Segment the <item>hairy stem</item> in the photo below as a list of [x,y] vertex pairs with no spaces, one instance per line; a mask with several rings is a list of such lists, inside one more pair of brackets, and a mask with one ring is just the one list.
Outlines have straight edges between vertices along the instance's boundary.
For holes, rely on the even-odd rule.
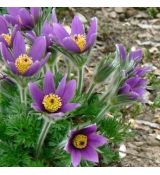
[[27,89],[26,88],[21,86],[21,85],[18,84],[18,85],[20,96],[21,103],[22,103],[26,105],[27,101],[26,94],[27,96],[26,92],[27,94]]
[[45,118],[42,130],[39,136],[39,137],[36,150],[36,155],[38,159],[40,152],[41,154],[41,150],[44,143],[44,141],[46,137],[48,132],[51,125],[51,121],[50,121],[46,119]]
[[78,82],[77,91],[79,95],[82,91],[83,85],[83,75],[84,67],[79,67],[78,70]]

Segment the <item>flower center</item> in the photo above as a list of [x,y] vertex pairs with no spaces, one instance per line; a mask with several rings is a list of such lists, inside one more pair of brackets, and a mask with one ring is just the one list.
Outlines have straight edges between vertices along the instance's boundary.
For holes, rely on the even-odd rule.
[[80,134],[76,135],[73,139],[73,144],[76,148],[81,149],[85,148],[87,145],[87,136],[82,134]]
[[61,98],[57,95],[50,93],[52,94],[46,95],[44,96],[42,104],[43,104],[45,109],[50,112],[56,112],[62,105]]
[[11,35],[7,34],[2,34],[2,36],[9,46],[11,45]]
[[16,59],[15,64],[16,67],[19,72],[19,73],[24,74],[30,67],[33,63],[32,58],[25,54],[22,54]]
[[75,35],[74,34],[73,39],[79,48],[81,52],[84,51],[86,44],[86,37],[84,35],[78,34],[79,35]]

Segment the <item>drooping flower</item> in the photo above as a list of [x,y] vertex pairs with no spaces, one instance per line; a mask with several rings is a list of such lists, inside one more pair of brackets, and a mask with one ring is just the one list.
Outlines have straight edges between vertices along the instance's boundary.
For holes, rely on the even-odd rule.
[[7,10],[8,14],[4,15],[7,21],[14,26],[14,25],[18,24],[23,30],[31,30],[35,25],[39,19],[41,15],[41,8],[37,7],[31,7],[30,9],[18,7],[8,7]]
[[[46,38],[47,45],[47,49],[50,50],[50,46],[52,46],[55,40],[55,36],[53,32],[53,27],[56,22],[57,24],[57,19],[56,15],[55,8],[53,8],[51,18],[50,20],[48,19],[47,18],[42,26],[41,34],[39,35],[47,37]],[[32,31],[28,31],[30,32],[27,32],[27,36],[30,40],[32,42],[37,38],[36,34]]]
[[14,30],[9,30],[9,28],[7,22],[3,16],[0,16],[0,42],[3,42],[7,47],[11,47],[16,33],[18,30],[18,26],[16,26],[12,29]]
[[38,72],[48,59],[50,55],[50,53],[49,52],[46,56],[46,42],[45,37],[41,37],[37,38],[28,52],[28,49],[26,52],[26,47],[24,39],[21,33],[18,31],[15,36],[14,40],[13,41],[13,48],[12,52],[8,49],[4,43],[1,43],[1,50],[2,56],[7,64],[7,65],[11,70],[13,73],[18,75],[25,76],[31,76]]
[[97,33],[97,18],[95,17],[91,19],[91,23],[87,34],[85,33],[84,26],[77,15],[76,15],[72,21],[71,28],[71,32],[67,32],[67,30],[60,24],[56,23],[53,28],[55,36],[56,36],[56,43],[65,49],[71,52],[77,53],[81,53],[84,52],[92,47],[96,39]]
[[119,56],[122,61],[127,61],[125,60],[131,61],[131,60],[136,62],[140,62],[142,58],[142,50],[140,49],[138,49],[134,51],[130,51],[128,54],[128,56],[125,48],[123,45],[124,44],[116,44],[116,46]]
[[107,139],[104,137],[96,133],[97,128],[96,125],[97,124],[93,124],[79,130],[74,130],[70,131],[69,137],[67,142],[65,146],[65,150],[69,153],[71,154],[72,162],[73,166],[78,166],[81,160],[81,158],[88,161],[97,162],[99,161],[98,154],[96,151],[96,148],[101,146],[107,143]]
[[131,99],[133,100],[144,101],[143,97],[146,90],[146,84],[147,86],[146,80],[145,80],[138,76],[133,76],[135,77],[132,77],[126,80],[122,86],[119,90],[118,93],[122,95],[126,95]]
[[76,88],[76,82],[75,80],[71,80],[67,82],[66,83],[66,78],[67,76],[65,75],[60,82],[57,88],[55,86],[53,74],[49,71],[45,74],[43,85],[43,90],[39,89],[39,87],[34,83],[29,83],[29,90],[31,94],[34,101],[32,104],[32,107],[37,111],[46,113],[47,116],[53,118],[62,117],[65,113],[70,111],[73,110],[79,106],[79,104],[77,103],[71,103],[69,102],[74,96]]

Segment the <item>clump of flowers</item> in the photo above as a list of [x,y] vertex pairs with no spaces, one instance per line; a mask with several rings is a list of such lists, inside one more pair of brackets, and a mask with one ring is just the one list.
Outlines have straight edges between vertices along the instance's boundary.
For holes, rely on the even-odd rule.
[[[0,95],[5,99],[0,103],[3,107],[0,128],[0,140],[3,145],[0,149],[0,165],[13,166],[23,166],[94,166],[101,166],[113,161],[119,160],[117,153],[117,146],[126,139],[129,129],[129,124],[112,111],[116,108],[117,110],[126,105],[131,104],[136,101],[145,102],[144,96],[147,88],[147,81],[144,75],[149,72],[150,68],[141,66],[141,61],[143,54],[141,49],[131,51],[127,54],[125,47],[121,44],[116,44],[116,52],[108,55],[99,61],[91,78],[88,87],[84,87],[84,78],[85,74],[84,69],[96,40],[97,34],[97,17],[92,17],[87,33],[84,26],[78,16],[74,16],[68,31],[58,19],[55,12],[55,8],[22,8],[17,7],[15,8],[7,8],[8,13],[0,17],[0,42],[1,60],[4,67],[1,78],[1,90]],[[9,159],[5,159],[10,152],[14,152]],[[105,90],[97,91],[101,87],[106,86]]]

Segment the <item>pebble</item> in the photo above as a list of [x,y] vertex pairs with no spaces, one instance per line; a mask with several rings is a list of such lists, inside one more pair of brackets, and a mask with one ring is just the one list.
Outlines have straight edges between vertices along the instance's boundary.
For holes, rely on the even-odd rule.
[[117,13],[114,11],[113,11],[109,14],[111,18],[116,18],[117,17]]
[[147,140],[146,141],[149,146],[160,146],[160,141],[157,140],[153,137],[152,136],[148,136]]
[[134,142],[135,145],[139,147],[145,144],[144,142]]
[[116,7],[114,8],[115,12],[120,13],[124,13],[125,9],[125,8],[120,7]]
[[136,10],[132,9],[128,9],[126,12],[126,17],[129,18],[133,16],[137,13]]

